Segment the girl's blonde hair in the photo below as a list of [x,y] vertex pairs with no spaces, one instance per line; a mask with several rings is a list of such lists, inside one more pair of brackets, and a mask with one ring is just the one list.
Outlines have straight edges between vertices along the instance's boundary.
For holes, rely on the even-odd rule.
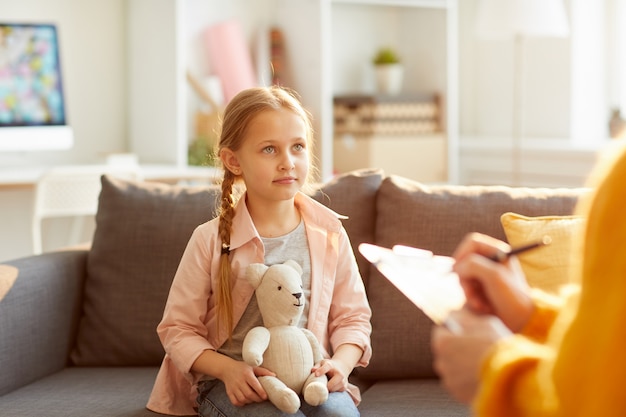
[[[236,152],[242,145],[250,123],[261,111],[287,109],[301,117],[305,125],[309,164],[309,174],[306,182],[308,183],[315,174],[312,152],[313,140],[313,131],[310,113],[303,108],[296,93],[292,90],[282,87],[273,86],[246,89],[235,96],[227,105],[224,112],[221,131],[216,151],[218,162],[221,151],[226,148]],[[217,304],[218,322],[218,331],[221,326],[226,326],[231,337],[233,322],[233,307],[231,293],[231,278],[232,272],[229,258],[230,250],[230,237],[234,212],[234,207],[240,194],[236,189],[236,184],[240,178],[225,168],[224,175],[221,185],[222,192],[221,205],[219,209],[219,226],[218,231],[222,244],[219,273],[219,284]]]

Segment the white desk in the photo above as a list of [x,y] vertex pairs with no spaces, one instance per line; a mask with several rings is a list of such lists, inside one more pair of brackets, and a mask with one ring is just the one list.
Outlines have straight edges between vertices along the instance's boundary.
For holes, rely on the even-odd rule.
[[[35,186],[40,176],[50,167],[42,166],[6,166],[0,168],[0,262],[32,254],[32,216]],[[174,184],[181,183],[213,184],[222,177],[221,169],[209,167],[178,167],[170,165],[159,165],[141,164],[140,168],[144,180]],[[50,222],[45,227],[45,232],[52,244],[47,246],[56,246],[54,240],[56,235],[65,236],[65,230],[67,226],[67,219]],[[88,241],[94,225],[92,219],[86,219],[91,223],[92,229],[87,228],[84,238]]]
[[[207,183],[212,183],[221,178],[221,169],[212,167],[197,167],[193,166],[185,167],[179,167],[171,165],[143,164],[139,164],[144,180],[168,183],[177,183],[183,181]],[[10,189],[33,188],[40,176],[50,167],[40,166],[16,166],[14,167],[0,167],[0,190]]]

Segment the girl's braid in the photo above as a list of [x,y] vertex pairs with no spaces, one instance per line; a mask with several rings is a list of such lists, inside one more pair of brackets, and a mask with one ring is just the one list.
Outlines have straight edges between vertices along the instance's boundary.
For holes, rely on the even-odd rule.
[[222,249],[220,257],[218,299],[218,333],[220,325],[226,325],[229,333],[233,325],[232,302],[231,290],[230,286],[232,270],[229,258],[230,250],[230,237],[234,212],[234,206],[235,202],[233,194],[233,188],[235,177],[229,170],[225,170],[222,185],[222,192],[218,231],[222,244]]

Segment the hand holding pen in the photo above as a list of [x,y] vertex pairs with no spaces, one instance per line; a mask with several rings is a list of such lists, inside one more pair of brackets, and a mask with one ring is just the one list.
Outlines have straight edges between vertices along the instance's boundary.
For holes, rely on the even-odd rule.
[[533,314],[535,307],[527,284],[519,263],[515,255],[544,246],[550,239],[544,239],[518,247],[511,248],[503,242],[485,235],[471,234],[462,241],[455,252],[454,270],[457,274],[466,295],[467,304],[465,308],[451,312],[443,325],[434,327],[431,336],[431,346],[434,358],[433,365],[443,384],[457,400],[470,403],[478,391],[480,382],[479,378],[485,357],[495,343],[521,330]]
[[538,240],[519,246],[512,248],[508,250],[502,250],[498,249],[494,254],[487,256],[487,258],[495,262],[503,262],[507,260],[512,256],[521,254],[528,251],[550,244],[551,240],[550,236],[544,235],[542,239]]
[[534,304],[530,296],[530,290],[518,261],[514,255],[549,244],[549,237],[518,248],[511,248],[502,241],[485,235],[475,233],[467,236],[458,247],[454,255],[455,261],[454,270],[458,275],[467,299],[467,307],[476,313],[496,315],[514,332],[520,331],[534,311]]

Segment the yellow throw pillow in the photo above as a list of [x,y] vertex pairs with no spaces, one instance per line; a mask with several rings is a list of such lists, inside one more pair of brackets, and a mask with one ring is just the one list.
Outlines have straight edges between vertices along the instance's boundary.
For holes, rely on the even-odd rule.
[[572,282],[571,275],[573,268],[573,260],[572,253],[576,236],[582,232],[583,218],[579,216],[549,216],[529,217],[509,212],[501,215],[501,223],[504,229],[508,242],[512,246],[517,246],[541,239],[546,235],[550,236],[551,244],[520,254],[518,257],[530,287],[539,288],[550,293],[556,293],[562,285]]

